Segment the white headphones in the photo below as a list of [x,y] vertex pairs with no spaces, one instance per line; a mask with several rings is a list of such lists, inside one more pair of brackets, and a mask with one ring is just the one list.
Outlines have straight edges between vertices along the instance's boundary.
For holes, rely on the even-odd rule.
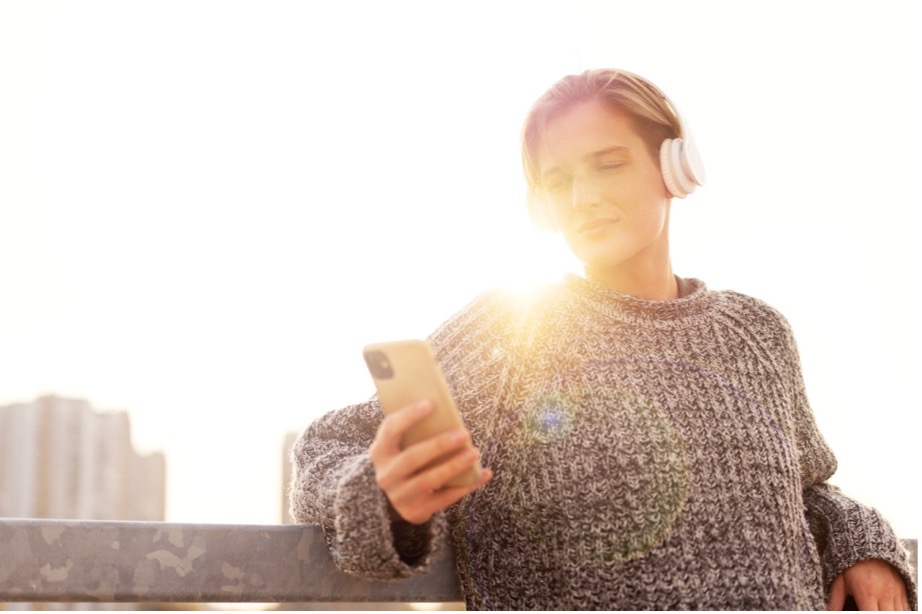
[[[682,138],[665,139],[660,146],[660,165],[663,182],[673,197],[683,198],[695,191],[698,186],[703,186],[705,182],[705,173],[702,161],[689,131],[676,107],[663,92],[649,81],[633,73],[618,69],[617,72],[627,75],[646,85],[664,100],[676,118]],[[533,218],[538,225],[553,229],[552,218],[545,209],[546,203],[535,203],[530,197],[529,208]]]
[[663,98],[674,113],[678,121],[681,134],[684,138],[665,139],[660,148],[660,165],[664,183],[674,197],[683,198],[695,191],[698,186],[703,186],[705,181],[705,173],[702,161],[690,133],[676,107],[660,90],[647,81],[637,77],[651,86]]

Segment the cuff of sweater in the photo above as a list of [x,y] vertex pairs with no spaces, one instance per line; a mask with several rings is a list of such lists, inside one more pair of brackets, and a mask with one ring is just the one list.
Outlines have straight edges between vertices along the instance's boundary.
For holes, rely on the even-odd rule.
[[833,580],[847,568],[863,560],[876,559],[885,561],[900,573],[905,583],[910,607],[917,608],[917,584],[915,571],[912,567],[909,552],[893,532],[890,526],[875,509],[853,502],[835,524],[830,525],[827,548],[824,557],[825,582],[827,589]]
[[335,536],[332,552],[335,563],[345,572],[372,578],[393,579],[408,577],[425,571],[445,533],[445,521],[443,513],[436,514],[427,524],[417,526],[391,520],[387,498],[376,482],[374,468],[369,457],[364,455],[357,458],[344,472],[339,482],[333,504]]

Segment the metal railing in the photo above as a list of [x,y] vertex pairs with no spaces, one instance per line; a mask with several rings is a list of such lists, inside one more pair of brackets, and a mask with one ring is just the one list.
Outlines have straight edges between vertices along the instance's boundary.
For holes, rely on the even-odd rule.
[[[0,519],[0,602],[441,602],[461,602],[462,598],[450,549],[446,549],[427,574],[400,581],[375,581],[350,576],[335,568],[320,527],[303,525],[213,525],[142,522],[28,519]],[[905,540],[917,566],[917,540]]]
[[396,582],[366,580],[348,575],[335,568],[320,527],[300,525],[261,526],[181,524],[146,522],[0,519],[0,601],[32,602],[456,602],[462,599],[451,553],[446,551],[427,574]]

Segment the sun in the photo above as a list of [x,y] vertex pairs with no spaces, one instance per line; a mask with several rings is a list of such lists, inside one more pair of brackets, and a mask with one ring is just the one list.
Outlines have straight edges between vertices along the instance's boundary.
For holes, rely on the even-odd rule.
[[561,236],[555,233],[534,228],[526,220],[516,232],[510,229],[509,242],[509,257],[502,262],[496,264],[497,280],[504,288],[528,290],[540,285],[559,282],[566,273],[581,274],[582,265],[567,247]]

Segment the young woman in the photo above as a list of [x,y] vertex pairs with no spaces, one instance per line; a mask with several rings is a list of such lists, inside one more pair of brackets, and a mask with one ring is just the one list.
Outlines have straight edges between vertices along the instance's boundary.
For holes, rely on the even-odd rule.
[[[669,255],[669,217],[672,198],[684,196],[704,181],[700,162],[673,106],[655,87],[635,75],[615,70],[594,70],[560,80],[532,107],[523,131],[523,156],[534,215],[559,231],[585,267],[585,277],[570,276],[525,298],[499,290],[484,293],[430,336],[467,426],[401,450],[402,434],[433,409],[426,399],[384,418],[376,399],[325,415],[309,427],[296,445],[292,508],[296,520],[323,525],[336,562],[345,570],[374,577],[395,578],[420,572],[445,538],[453,540],[467,606],[472,609],[789,609],[841,607],[850,594],[860,607],[903,609],[916,600],[915,580],[905,552],[884,519],[825,483],[835,470],[835,458],[817,430],[804,389],[795,342],[785,318],[763,302],[737,293],[708,291],[703,282],[674,275]],[[480,456],[483,466],[479,481],[468,487],[441,487],[472,466]],[[449,451],[454,454],[433,468],[420,469]]]

